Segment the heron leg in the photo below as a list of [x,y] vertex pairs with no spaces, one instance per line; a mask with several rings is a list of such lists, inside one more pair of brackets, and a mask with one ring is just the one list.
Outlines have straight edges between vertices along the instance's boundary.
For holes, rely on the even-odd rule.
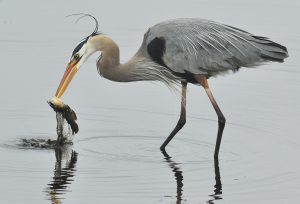
[[216,143],[215,148],[214,156],[217,160],[219,154],[220,144],[221,144],[222,136],[225,125],[226,120],[217,103],[213,96],[213,95],[209,87],[207,79],[204,75],[196,75],[194,76],[198,83],[202,85],[206,92],[215,110],[218,117],[218,130]]
[[181,110],[180,117],[177,123],[177,124],[173,130],[161,146],[160,149],[161,151],[165,151],[165,148],[167,145],[173,138],[181,128],[185,125],[186,121],[186,98],[187,82],[181,82],[182,86],[181,106]]

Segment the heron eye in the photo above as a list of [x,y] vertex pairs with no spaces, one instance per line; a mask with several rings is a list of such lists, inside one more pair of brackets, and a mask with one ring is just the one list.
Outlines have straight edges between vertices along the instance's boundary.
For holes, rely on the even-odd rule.
[[77,53],[74,55],[74,59],[77,60],[80,58],[79,54]]

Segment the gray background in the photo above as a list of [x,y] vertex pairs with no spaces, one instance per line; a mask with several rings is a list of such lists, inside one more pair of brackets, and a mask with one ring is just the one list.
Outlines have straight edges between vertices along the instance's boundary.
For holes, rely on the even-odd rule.
[[[82,1],[33,1],[0,0],[0,91],[1,95],[0,112],[0,181],[0,201],[4,203],[50,203],[56,200],[66,203],[166,203],[205,203],[210,200],[215,203],[296,203],[300,201],[300,168],[298,156],[300,152],[299,130],[300,112],[299,90],[300,82],[299,62],[300,54],[299,1],[268,0],[264,1],[255,0],[239,1],[235,0],[213,1],[194,0],[184,1],[115,1],[90,0]],[[80,12],[90,13],[98,18],[101,30],[112,37],[120,46],[122,63],[130,58],[137,50],[141,44],[143,35],[149,26],[166,19],[181,17],[196,17],[209,19],[235,26],[255,34],[265,36],[288,47],[290,56],[284,64],[274,63],[254,69],[242,69],[236,74],[218,77],[210,80],[211,88],[227,120],[220,153],[220,171],[223,187],[219,200],[213,197],[215,181],[213,153],[217,130],[217,118],[202,87],[189,85],[187,104],[187,124],[167,148],[168,153],[172,156],[173,163],[168,163],[158,149],[177,121],[179,113],[179,94],[171,92],[161,84],[145,82],[127,83],[115,83],[102,78],[97,73],[95,63],[98,56],[94,54],[81,69],[64,95],[63,100],[77,111],[80,133],[76,135],[72,149],[78,153],[77,162],[66,188],[58,194],[51,194],[48,184],[53,180],[55,164],[55,154],[53,150],[31,150],[19,148],[16,144],[23,138],[32,138],[55,139],[55,114],[46,103],[54,94],[72,52],[77,43],[94,29],[94,24],[88,18],[74,24],[76,18],[65,18],[66,15]],[[176,178],[172,164],[183,177],[182,200],[178,199]]]

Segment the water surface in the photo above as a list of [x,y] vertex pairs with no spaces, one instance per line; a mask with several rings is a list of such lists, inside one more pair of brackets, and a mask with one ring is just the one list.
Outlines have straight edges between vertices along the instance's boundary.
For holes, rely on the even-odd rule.
[[[300,53],[299,2],[295,0],[289,1],[240,1],[228,0],[220,2],[192,0],[179,2],[169,1],[131,1],[127,2],[94,0],[69,2],[53,1],[13,1],[1,0],[0,5],[0,41],[1,53],[0,86],[1,99],[0,114],[1,133],[0,142],[0,203],[193,203],[296,203],[300,201],[300,168],[298,156],[300,152],[299,130],[300,110],[300,80],[299,63]],[[219,165],[212,160],[217,130],[217,117],[201,87],[189,85],[187,104],[187,124],[167,148],[167,154],[160,153],[159,147],[176,123],[179,116],[179,95],[172,93],[161,84],[142,82],[122,84],[108,81],[98,76],[95,65],[96,55],[92,57],[78,73],[63,98],[77,113],[80,130],[73,144],[60,149],[22,148],[18,145],[22,139],[56,139],[56,125],[55,114],[46,102],[54,93],[75,45],[93,30],[94,24],[86,19],[74,25],[75,19],[63,17],[69,14],[79,12],[91,13],[99,19],[101,30],[112,37],[119,44],[121,51],[121,62],[125,61],[134,54],[140,45],[144,33],[149,26],[165,19],[180,17],[197,17],[211,19],[241,28],[259,35],[264,35],[288,47],[290,56],[284,64],[274,63],[255,69],[244,69],[233,75],[221,76],[210,80],[210,86],[227,120],[220,152]]]

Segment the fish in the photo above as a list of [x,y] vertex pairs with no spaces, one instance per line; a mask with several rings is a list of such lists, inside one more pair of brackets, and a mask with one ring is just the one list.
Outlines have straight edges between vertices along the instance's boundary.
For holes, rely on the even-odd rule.
[[57,140],[57,144],[64,144],[68,138],[64,130],[64,121],[66,121],[71,128],[72,132],[72,135],[74,135],[78,133],[79,129],[79,127],[76,121],[77,121],[77,116],[74,110],[68,105],[62,102],[62,100],[56,97],[55,97],[48,101],[47,101],[51,108],[56,112],[57,126],[57,133],[58,137]]

